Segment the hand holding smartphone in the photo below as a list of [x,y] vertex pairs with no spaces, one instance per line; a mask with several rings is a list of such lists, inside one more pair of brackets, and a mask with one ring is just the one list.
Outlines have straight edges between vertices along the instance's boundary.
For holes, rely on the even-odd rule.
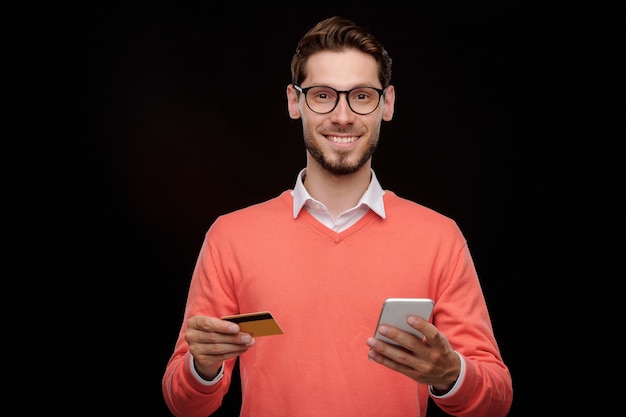
[[380,340],[396,345],[399,345],[395,341],[384,336],[378,332],[378,327],[383,324],[391,325],[399,329],[410,333],[421,339],[423,335],[407,324],[406,320],[409,315],[416,315],[426,320],[429,320],[434,306],[434,300],[427,298],[389,298],[384,301],[376,328],[374,337]]

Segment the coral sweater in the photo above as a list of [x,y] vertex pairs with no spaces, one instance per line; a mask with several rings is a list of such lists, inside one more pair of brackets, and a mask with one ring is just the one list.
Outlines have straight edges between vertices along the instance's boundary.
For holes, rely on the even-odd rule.
[[[512,402],[512,386],[510,374],[500,355],[477,274],[464,237],[453,220],[388,191],[383,195],[387,216],[384,220],[371,211],[347,230],[337,233],[325,227],[304,210],[294,220],[291,193],[286,191],[273,199],[219,217],[207,232],[193,273],[183,322],[195,315],[213,316],[270,310],[285,334],[258,337],[255,346],[240,356],[242,417],[410,417],[424,416],[427,408],[428,388],[401,374],[368,360],[366,339],[373,335],[383,300],[389,297],[429,297],[436,301],[431,320],[449,340],[452,346],[466,361],[465,377],[452,396],[434,399],[443,410],[457,416],[506,416]],[[218,409],[231,381],[234,359],[225,362],[223,378],[213,385],[205,384],[191,372],[191,357],[183,335],[187,327],[183,324],[173,353],[167,365],[162,383],[164,398],[173,414],[180,417],[206,417]]]

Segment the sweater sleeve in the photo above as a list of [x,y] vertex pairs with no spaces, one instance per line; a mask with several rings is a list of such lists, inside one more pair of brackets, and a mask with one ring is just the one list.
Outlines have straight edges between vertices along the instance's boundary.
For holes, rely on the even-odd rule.
[[[220,262],[211,250],[210,235],[210,230],[202,246],[193,272],[183,321],[173,353],[167,364],[162,381],[162,389],[165,402],[172,413],[178,417],[205,417],[215,412],[221,405],[223,399],[229,388],[236,359],[226,360],[223,367],[223,376],[219,381],[210,383],[203,381],[193,372],[191,356],[188,345],[184,338],[187,320],[196,315],[201,315],[217,317],[224,315],[224,311],[232,311],[233,307],[229,301],[232,297],[224,296],[228,283],[221,270]],[[218,303],[212,301],[217,299],[222,300]]]
[[512,402],[512,384],[510,372],[503,362],[493,331],[487,307],[470,252],[464,239],[460,237],[458,249],[454,249],[453,254],[456,259],[444,280],[445,284],[441,289],[433,315],[433,322],[448,339],[453,347],[465,360],[465,372],[462,380],[452,395],[440,397],[430,395],[437,405],[447,413],[460,417],[480,416],[485,417],[503,417],[507,414]]

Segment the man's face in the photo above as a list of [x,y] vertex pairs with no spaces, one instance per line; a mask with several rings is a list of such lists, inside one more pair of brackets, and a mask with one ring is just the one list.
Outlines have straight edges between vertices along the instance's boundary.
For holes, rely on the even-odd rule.
[[[353,112],[349,107],[346,94],[340,94],[340,98],[335,108],[328,113],[322,114],[315,113],[307,105],[303,94],[296,95],[294,88],[288,91],[290,117],[302,119],[305,146],[311,158],[329,173],[338,176],[351,174],[364,168],[369,170],[371,157],[377,147],[382,120],[391,120],[393,113],[395,93],[391,85],[380,99],[377,109],[370,114],[362,115]],[[337,52],[325,51],[312,55],[307,62],[307,76],[300,87],[305,88],[313,86],[328,86],[340,91],[350,90],[356,87],[368,87],[383,88],[378,79],[377,65],[373,57],[356,50],[346,50]]]

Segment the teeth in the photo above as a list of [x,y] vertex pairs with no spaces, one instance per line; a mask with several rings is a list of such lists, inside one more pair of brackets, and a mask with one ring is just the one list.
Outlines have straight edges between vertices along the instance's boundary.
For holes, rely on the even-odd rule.
[[328,136],[328,139],[336,143],[350,143],[355,141],[359,138],[357,136],[351,137],[344,137]]

